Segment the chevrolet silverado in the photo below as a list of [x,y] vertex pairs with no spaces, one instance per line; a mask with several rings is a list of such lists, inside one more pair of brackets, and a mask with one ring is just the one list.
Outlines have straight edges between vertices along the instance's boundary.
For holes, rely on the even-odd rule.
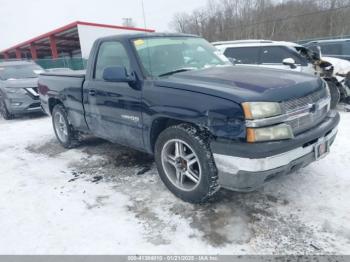
[[67,149],[77,145],[81,134],[88,133],[154,155],[160,177],[169,190],[184,201],[198,203],[206,201],[221,188],[239,191],[252,191],[278,175],[288,174],[326,156],[336,136],[340,118],[337,112],[330,110],[330,94],[326,83],[320,78],[302,73],[255,67],[234,66],[207,41],[197,36],[178,34],[152,34],[122,35],[98,39],[92,49],[86,71],[72,72],[51,72],[42,74],[39,79],[39,93],[44,110],[51,115],[55,134],[59,142]]

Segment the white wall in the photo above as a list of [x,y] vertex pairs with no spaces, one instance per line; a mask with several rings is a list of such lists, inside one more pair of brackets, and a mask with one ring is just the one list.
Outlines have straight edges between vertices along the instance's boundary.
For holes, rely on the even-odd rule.
[[92,47],[95,40],[102,37],[110,36],[114,35],[123,34],[138,33],[138,31],[119,29],[107,28],[91,26],[83,25],[78,25],[78,30],[80,41],[82,56],[82,58],[87,59],[89,56]]

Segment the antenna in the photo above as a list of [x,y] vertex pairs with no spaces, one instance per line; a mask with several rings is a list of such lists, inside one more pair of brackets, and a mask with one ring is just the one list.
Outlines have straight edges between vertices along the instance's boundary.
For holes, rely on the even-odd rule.
[[144,0],[141,0],[142,7],[143,19],[144,24],[144,28],[147,28],[146,19],[145,11],[144,4]]

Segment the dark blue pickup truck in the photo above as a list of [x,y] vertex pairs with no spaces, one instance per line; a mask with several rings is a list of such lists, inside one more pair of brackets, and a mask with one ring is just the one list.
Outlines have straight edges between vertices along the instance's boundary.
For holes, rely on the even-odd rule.
[[89,133],[116,143],[122,144],[154,155],[161,179],[172,193],[186,201],[196,203],[206,201],[221,188],[242,191],[251,191],[278,175],[287,174],[327,155],[336,136],[339,119],[339,113],[330,110],[330,94],[326,83],[319,78],[305,74],[252,67],[234,66],[204,39],[195,36],[174,34],[138,34],[103,38],[96,41],[91,52],[86,72],[71,72],[43,73],[39,79],[39,93],[44,110],[51,115],[56,136],[63,146],[70,148],[77,144],[80,133]]

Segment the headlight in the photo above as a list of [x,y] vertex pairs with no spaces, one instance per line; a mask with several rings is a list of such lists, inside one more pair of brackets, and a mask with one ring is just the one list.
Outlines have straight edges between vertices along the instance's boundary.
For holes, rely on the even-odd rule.
[[247,142],[253,143],[254,142],[270,141],[275,140],[279,140],[290,139],[294,137],[293,132],[290,125],[285,124],[281,124],[279,125],[263,128],[247,128]]
[[282,110],[280,104],[275,102],[247,102],[242,104],[243,110],[244,110],[245,118],[249,120],[266,118],[275,116],[280,115],[282,114]]
[[26,91],[22,88],[6,88],[6,93],[13,94],[26,94]]

